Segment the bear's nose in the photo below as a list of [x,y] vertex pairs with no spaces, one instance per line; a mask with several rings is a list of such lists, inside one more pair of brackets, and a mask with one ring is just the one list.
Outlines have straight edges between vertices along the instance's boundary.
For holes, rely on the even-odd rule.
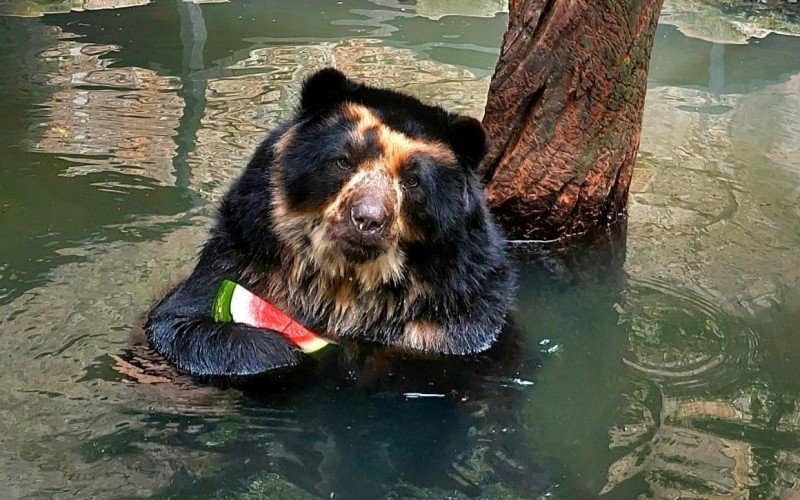
[[382,231],[386,226],[388,219],[388,214],[382,203],[378,200],[374,199],[368,199],[360,202],[352,207],[350,213],[351,221],[358,231],[364,234],[373,235]]

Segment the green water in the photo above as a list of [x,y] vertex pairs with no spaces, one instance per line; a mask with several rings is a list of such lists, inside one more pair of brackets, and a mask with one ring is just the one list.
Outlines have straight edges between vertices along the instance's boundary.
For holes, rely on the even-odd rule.
[[239,2],[200,5],[166,0],[132,8],[0,19],[0,309],[0,497],[74,497],[371,498],[438,497],[526,498],[659,497],[792,498],[800,493],[800,39],[774,34],[739,46],[706,42],[662,24],[655,44],[640,157],[634,178],[626,238],[564,252],[521,255],[521,281],[512,329],[523,340],[503,362],[453,380],[431,365],[406,378],[376,369],[328,376],[322,372],[268,391],[221,390],[162,378],[131,350],[131,337],[144,310],[190,268],[220,195],[263,135],[294,105],[299,84],[314,68],[333,64],[368,82],[405,90],[459,111],[480,115],[507,17],[493,3],[351,1]]

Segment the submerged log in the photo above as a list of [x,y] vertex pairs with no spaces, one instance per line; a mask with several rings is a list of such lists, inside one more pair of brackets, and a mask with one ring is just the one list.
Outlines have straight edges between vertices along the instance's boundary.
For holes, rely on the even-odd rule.
[[510,237],[518,239],[553,239],[583,232],[616,219],[624,214],[633,167],[638,149],[650,54],[662,0],[510,0],[509,25],[504,38],[500,57],[491,84],[483,122],[492,141],[481,171],[486,184],[489,203]]

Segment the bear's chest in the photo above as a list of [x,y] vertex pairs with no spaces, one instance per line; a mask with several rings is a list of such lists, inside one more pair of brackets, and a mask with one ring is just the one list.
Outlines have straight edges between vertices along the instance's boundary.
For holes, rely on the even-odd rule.
[[268,277],[250,281],[255,293],[306,325],[319,334],[335,338],[341,337],[373,339],[378,331],[381,337],[390,336],[395,329],[399,335],[413,308],[414,301],[410,300],[404,288],[393,286],[365,286],[354,276],[332,276],[318,272],[301,275],[293,275],[282,269],[271,273]]

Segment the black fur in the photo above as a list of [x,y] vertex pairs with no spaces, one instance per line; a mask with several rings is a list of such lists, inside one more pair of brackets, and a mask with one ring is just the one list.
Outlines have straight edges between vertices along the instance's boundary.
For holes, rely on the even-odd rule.
[[[445,354],[470,354],[488,349],[500,332],[514,294],[515,278],[506,254],[504,240],[487,208],[483,192],[474,170],[485,153],[485,135],[478,120],[449,113],[438,107],[428,106],[407,95],[352,82],[336,70],[326,69],[314,74],[303,87],[300,107],[295,116],[268,136],[222,201],[216,224],[192,274],[151,311],[145,328],[152,346],[182,371],[197,375],[248,376],[298,364],[305,356],[277,333],[235,324],[216,324],[210,316],[212,302],[220,281],[227,278],[256,289],[269,277],[284,274],[287,253],[297,251],[281,243],[275,233],[273,203],[276,190],[281,189],[291,210],[316,211],[335,197],[353,173],[342,157],[349,123],[340,113],[344,103],[357,103],[366,107],[390,128],[418,141],[443,143],[453,151],[459,165],[444,166],[423,157],[402,171],[404,186],[403,216],[424,238],[416,241],[398,241],[406,258],[403,278],[382,284],[371,296],[386,298],[409,307],[388,311],[385,316],[336,333],[325,331],[329,309],[304,307],[300,302],[289,304],[295,318],[320,334],[329,334],[398,347],[407,322],[422,319],[441,325],[447,339],[440,351]],[[369,141],[362,149],[346,151],[351,164],[379,153]],[[427,297],[408,302],[411,277],[432,291]],[[291,128],[293,140],[276,164],[275,145]],[[309,283],[316,277],[312,271],[305,278]]]

